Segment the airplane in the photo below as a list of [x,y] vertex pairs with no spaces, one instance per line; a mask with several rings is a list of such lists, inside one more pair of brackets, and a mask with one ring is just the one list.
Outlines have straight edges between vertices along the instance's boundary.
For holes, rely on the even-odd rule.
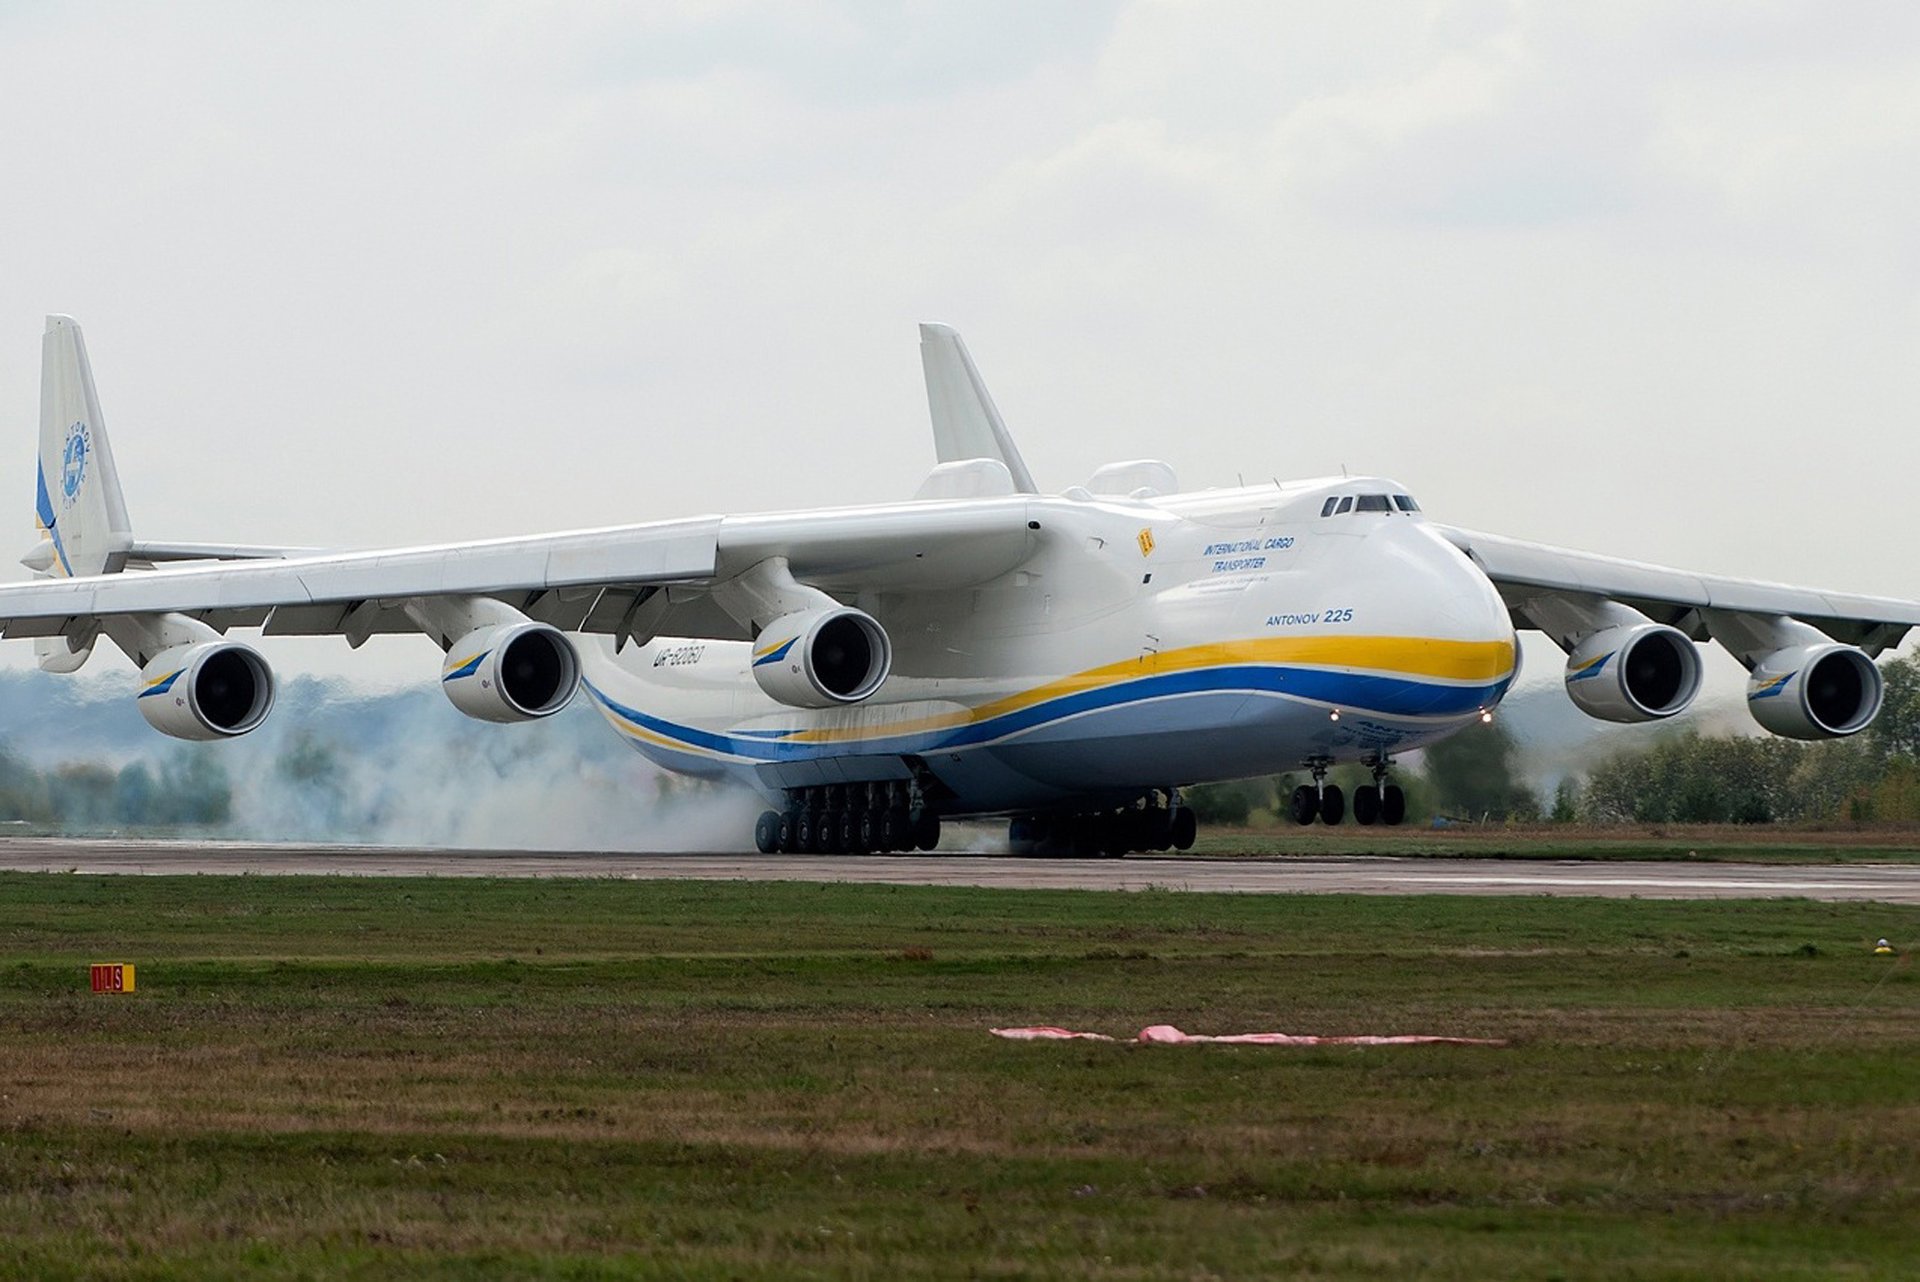
[[907,502],[737,516],[706,516],[469,543],[353,551],[149,542],[134,538],[80,326],[56,314],[44,335],[34,579],[0,587],[0,636],[34,638],[43,670],[75,672],[103,635],[140,669],[136,704],[155,730],[185,740],[228,740],[258,728],[274,706],[275,677],[260,650],[228,634],[340,635],[355,649],[377,634],[424,633],[441,648],[440,687],[459,712],[487,722],[529,722],[559,713],[580,691],[639,752],[670,771],[748,785],[768,801],[751,838],[761,853],[936,850],[946,819],[1004,818],[1015,853],[1104,856],[1192,847],[1198,826],[1183,787],[1303,770],[1287,810],[1298,824],[1341,824],[1349,802],[1327,771],[1357,762],[1372,775],[1350,801],[1358,824],[1401,824],[1406,797],[1390,776],[1396,758],[1489,718],[1519,674],[1518,629],[1539,629],[1566,651],[1565,691],[1585,714],[1610,722],[1657,722],[1683,713],[1701,689],[1700,643],[1713,639],[1748,669],[1747,708],[1766,731],[1803,740],[1854,735],[1875,718],[1884,688],[1874,660],[1920,622],[1920,603],[1697,574],[1465,530],[1430,520],[1406,488],[1384,476],[1347,476],[1183,492],[1164,461],[1116,461],[1056,495],[1040,493],[959,334],[942,324],[919,328],[937,463]]

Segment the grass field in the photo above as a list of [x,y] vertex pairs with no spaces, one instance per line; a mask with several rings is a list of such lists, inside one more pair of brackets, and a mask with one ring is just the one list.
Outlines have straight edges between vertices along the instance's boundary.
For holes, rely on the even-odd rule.
[[[1871,956],[1873,938],[1920,941],[1920,909],[1826,904],[1225,896],[742,884],[13,876],[0,888],[0,1275],[66,1277],[337,1276],[760,1277],[1898,1278],[1920,1271],[1920,982],[1908,959]],[[1509,1047],[1301,1048],[1009,1044],[986,1034],[993,1024],[1060,1023],[1124,1035],[1161,1020],[1195,1031],[1422,1032],[1511,1038]],[[115,999],[86,992],[86,962],[137,962],[140,992]]]

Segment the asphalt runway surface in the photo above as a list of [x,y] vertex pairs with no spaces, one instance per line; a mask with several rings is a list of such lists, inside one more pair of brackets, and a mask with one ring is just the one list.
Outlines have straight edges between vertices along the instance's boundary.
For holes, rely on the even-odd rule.
[[580,877],[624,879],[781,880],[1018,888],[1133,890],[1160,889],[1239,893],[1305,893],[1535,895],[1679,899],[1790,898],[1920,904],[1920,864],[1768,864],[1378,857],[1254,858],[1137,857],[1121,860],[1038,859],[988,855],[800,856],[681,853],[483,852],[376,847],[264,845],[0,838],[0,870],[142,875],[195,874],[523,877]]

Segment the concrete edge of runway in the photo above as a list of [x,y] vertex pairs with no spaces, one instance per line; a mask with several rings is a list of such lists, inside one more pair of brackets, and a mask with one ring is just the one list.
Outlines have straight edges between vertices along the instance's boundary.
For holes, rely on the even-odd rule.
[[970,854],[848,857],[670,853],[467,851],[356,846],[0,837],[0,870],[95,875],[302,875],[376,877],[586,878],[637,880],[789,881],[1024,889],[1160,890],[1228,893],[1416,895],[1420,894],[1545,895],[1664,899],[1798,898],[1920,904],[1920,863],[1729,863],[1570,859],[1495,859],[1441,856],[1280,856],[1138,857],[1121,860],[1065,860]]

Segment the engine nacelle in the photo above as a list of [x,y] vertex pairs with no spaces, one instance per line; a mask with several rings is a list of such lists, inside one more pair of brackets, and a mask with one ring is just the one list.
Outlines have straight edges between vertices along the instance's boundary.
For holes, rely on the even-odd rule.
[[442,673],[442,688],[453,705],[466,715],[484,721],[503,723],[531,720],[552,715],[567,706],[578,688],[581,669],[576,648],[563,632],[547,624],[529,621],[482,627],[465,635],[448,650]]
[[235,642],[209,641],[176,646],[160,652],[142,669],[142,688],[136,701],[147,722],[162,733],[184,740],[208,741],[235,737],[253,730],[266,718],[274,703],[275,685],[270,669],[262,657],[250,647]]
[[1574,703],[1589,716],[1608,721],[1630,723],[1664,719],[1687,709],[1701,687],[1701,665],[1698,652],[1691,640],[1675,628],[1651,622],[1610,627],[1582,639],[1569,655],[1564,684]]
[[1856,647],[1835,643],[1788,648],[1765,655],[1750,673],[1747,695],[1749,710],[1758,723],[1773,733],[1794,739],[1812,740],[1843,737],[1865,729],[1880,711],[1884,690],[1883,676],[1869,657]]
[[823,708],[859,702],[876,693],[891,669],[891,642],[883,628],[870,615],[849,606],[805,611],[781,617],[762,630],[753,649],[752,674],[764,692],[780,702],[796,707]]

